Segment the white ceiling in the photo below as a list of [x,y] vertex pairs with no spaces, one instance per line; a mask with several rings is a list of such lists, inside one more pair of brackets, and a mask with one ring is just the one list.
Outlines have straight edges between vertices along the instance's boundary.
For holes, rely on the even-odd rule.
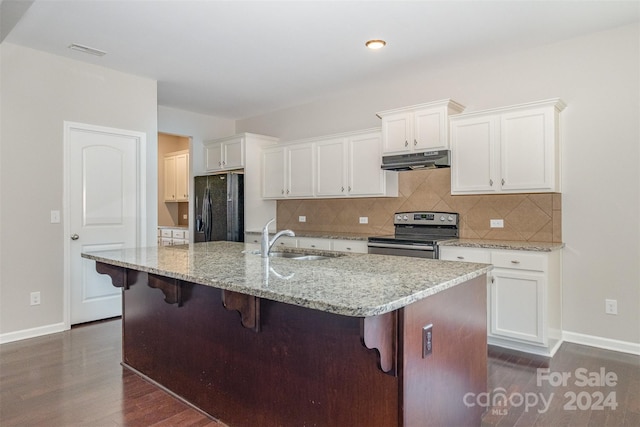
[[[2,7],[3,36],[6,41],[82,61],[158,80],[158,104],[228,118],[239,119],[310,102],[346,88],[380,77],[391,78],[409,67],[427,64],[433,66],[471,56],[491,55],[548,43],[639,21],[640,1],[399,1],[215,1],[157,0],[153,1],[77,0],[73,1],[51,0],[4,0]],[[72,42],[107,51],[107,56],[98,57],[67,49]],[[384,38],[389,44],[382,50],[370,51],[363,45],[370,38]]]

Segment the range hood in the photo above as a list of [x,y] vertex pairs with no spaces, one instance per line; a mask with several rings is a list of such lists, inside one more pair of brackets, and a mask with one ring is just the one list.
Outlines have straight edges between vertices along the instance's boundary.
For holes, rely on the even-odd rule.
[[448,167],[450,167],[450,150],[440,150],[438,151],[432,151],[417,153],[397,155],[391,155],[383,156],[381,168],[385,170],[398,171],[429,169]]

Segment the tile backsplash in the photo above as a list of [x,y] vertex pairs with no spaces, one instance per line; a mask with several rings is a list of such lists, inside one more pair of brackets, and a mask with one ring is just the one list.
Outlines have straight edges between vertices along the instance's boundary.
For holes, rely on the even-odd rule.
[[[394,234],[393,217],[394,212],[426,210],[460,213],[460,238],[541,242],[561,242],[561,193],[552,193],[451,196],[450,191],[450,168],[430,170],[399,172],[399,195],[395,198],[312,199],[281,200],[277,202],[277,229],[290,229],[301,232],[346,233],[356,233],[366,235]],[[504,219],[504,228],[489,228],[490,219]],[[368,217],[368,224],[359,224],[359,217]],[[299,216],[306,216],[306,223],[298,222]]]

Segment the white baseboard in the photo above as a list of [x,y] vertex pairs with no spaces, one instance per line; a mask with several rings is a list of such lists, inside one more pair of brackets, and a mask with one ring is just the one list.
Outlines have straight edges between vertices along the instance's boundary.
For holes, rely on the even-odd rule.
[[12,332],[0,334],[0,344],[2,344],[22,340],[37,337],[54,333],[62,332],[66,330],[64,322],[60,323],[54,324],[44,326]]
[[573,332],[563,331],[563,341],[568,342],[595,347],[603,349],[638,355],[640,355],[640,343],[636,343],[611,339],[589,335],[582,334]]

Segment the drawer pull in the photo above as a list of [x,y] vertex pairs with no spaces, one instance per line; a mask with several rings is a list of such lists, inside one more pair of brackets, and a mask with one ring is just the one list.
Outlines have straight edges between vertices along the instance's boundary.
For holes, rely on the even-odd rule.
[[512,260],[511,263],[514,264],[520,264],[520,261],[516,260]]
[[465,260],[464,256],[457,256],[457,259],[463,260],[464,258]]

